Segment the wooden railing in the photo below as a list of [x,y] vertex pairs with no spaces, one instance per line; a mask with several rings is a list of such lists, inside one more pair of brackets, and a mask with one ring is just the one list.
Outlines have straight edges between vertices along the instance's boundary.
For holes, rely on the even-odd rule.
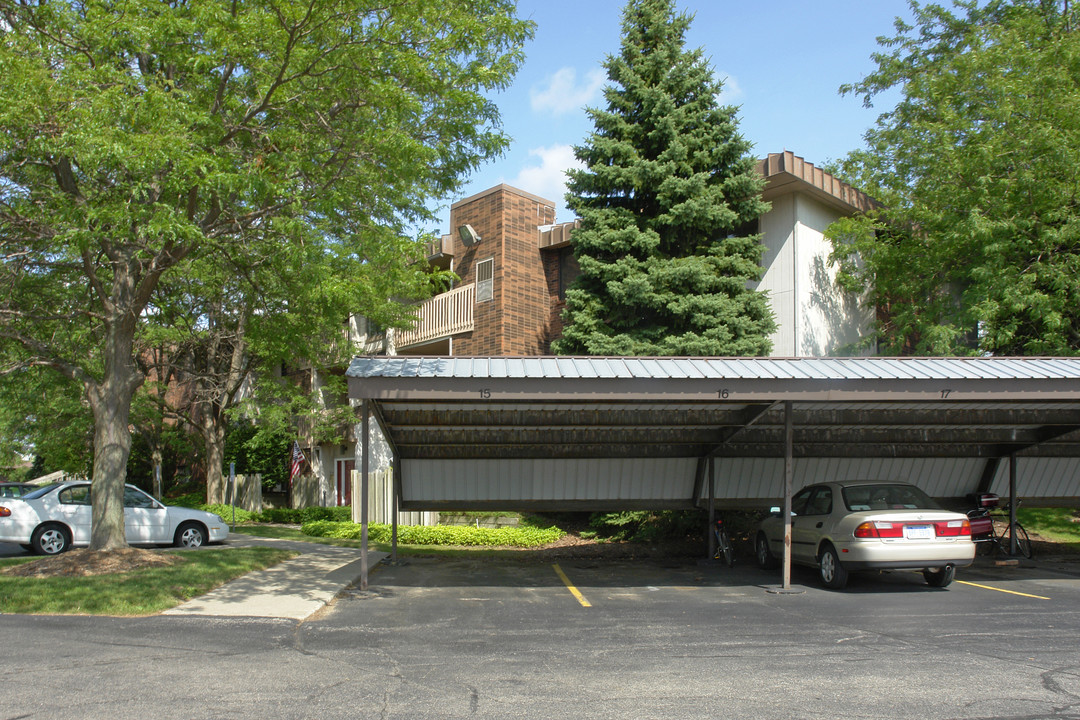
[[417,322],[412,330],[396,330],[394,345],[399,348],[422,343],[464,332],[468,332],[474,330],[475,284],[470,284],[436,296],[420,304],[417,309]]

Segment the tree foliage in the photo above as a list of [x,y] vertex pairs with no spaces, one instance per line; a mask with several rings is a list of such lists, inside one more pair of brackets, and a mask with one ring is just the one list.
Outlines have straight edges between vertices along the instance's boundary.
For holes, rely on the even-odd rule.
[[596,130],[574,152],[587,168],[569,171],[567,202],[583,222],[571,241],[582,272],[566,296],[566,326],[554,349],[560,354],[663,355],[760,355],[768,352],[774,325],[765,295],[746,286],[762,277],[760,237],[746,228],[769,208],[760,198],[765,180],[756,172],[750,144],[737,133],[736,108],[717,104],[722,85],[699,50],[686,50],[684,36],[692,19],[675,11],[671,0],[631,0],[624,9],[621,52],[604,62],[610,83],[604,88],[607,109],[589,109]]
[[866,146],[843,161],[839,170],[854,184],[882,201],[886,208],[872,216],[841,220],[829,230],[848,287],[866,291],[879,312],[880,347],[887,352],[917,354],[1073,355],[1080,351],[1080,37],[1077,8],[1061,0],[993,0],[955,3],[952,8],[912,3],[914,25],[897,21],[895,37],[881,39],[876,71],[841,91],[861,96],[868,106],[884,92],[900,92],[900,101],[866,133]]
[[136,362],[145,346],[180,342],[179,331],[224,330],[204,351],[233,360],[254,328],[265,350],[304,349],[325,340],[348,312],[394,316],[395,298],[423,297],[430,289],[419,265],[421,243],[405,234],[406,226],[429,217],[427,202],[455,190],[464,174],[506,147],[496,108],[485,92],[504,85],[515,72],[532,25],[516,19],[512,0],[468,0],[452,3],[399,2],[375,6],[353,0],[288,0],[170,3],[155,0],[63,2],[0,0],[0,328],[6,374],[34,365],[56,369],[81,387],[94,417],[93,549],[123,546],[122,488],[131,441],[129,429],[132,398],[145,377]]
[[36,464],[50,472],[60,471],[86,476],[91,468],[93,433],[92,417],[83,399],[78,385],[65,377],[41,368],[25,368],[0,381],[0,466],[10,466],[19,462],[20,458],[34,458]]
[[265,489],[287,481],[289,470],[288,460],[294,434],[278,428],[264,430],[261,425],[245,421],[232,424],[225,443],[224,462],[230,464],[235,464],[235,469],[238,474],[260,474]]

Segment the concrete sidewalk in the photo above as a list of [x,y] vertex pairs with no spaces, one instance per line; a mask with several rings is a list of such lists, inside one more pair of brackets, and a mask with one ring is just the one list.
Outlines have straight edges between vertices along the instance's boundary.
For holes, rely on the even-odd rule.
[[[251,572],[216,589],[164,612],[165,615],[224,616],[266,617],[302,620],[322,608],[361,577],[361,550],[317,544],[232,536],[227,544],[235,546],[259,545],[286,546],[301,551],[301,555],[264,570]],[[388,553],[368,551],[369,574]]]

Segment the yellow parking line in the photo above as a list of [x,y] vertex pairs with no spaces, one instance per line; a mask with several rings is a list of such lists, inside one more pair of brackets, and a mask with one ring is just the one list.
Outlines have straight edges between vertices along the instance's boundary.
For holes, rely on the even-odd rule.
[[553,564],[553,568],[571,593],[579,602],[584,607],[591,607],[591,605],[579,590],[572,584],[567,576],[558,564]]
[[1042,596],[1003,589],[971,582],[956,580],[957,583],[984,589],[1026,597],[1045,600],[1049,600],[1050,598]]

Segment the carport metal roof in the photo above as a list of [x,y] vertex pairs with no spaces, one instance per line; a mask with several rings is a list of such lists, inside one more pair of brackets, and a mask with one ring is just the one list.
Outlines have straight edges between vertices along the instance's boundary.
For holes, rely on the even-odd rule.
[[730,457],[784,457],[786,400],[793,403],[794,457],[947,457],[998,458],[1014,455],[1037,457],[1080,457],[1080,358],[832,358],[822,359],[579,357],[357,357],[347,371],[351,399],[371,400],[399,459]]

